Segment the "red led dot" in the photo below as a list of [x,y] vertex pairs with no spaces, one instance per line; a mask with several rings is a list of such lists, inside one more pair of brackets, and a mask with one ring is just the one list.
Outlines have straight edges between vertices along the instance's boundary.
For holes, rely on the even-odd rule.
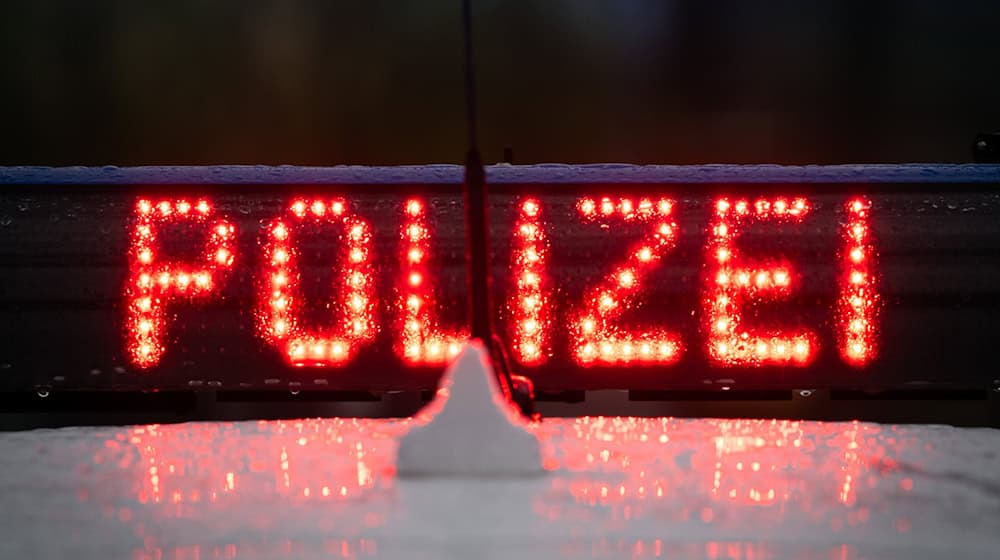
[[615,210],[615,204],[608,198],[603,198],[600,204],[601,212],[604,216],[609,216],[613,214]]
[[529,218],[536,218],[539,210],[539,203],[534,200],[528,200],[522,203],[522,211],[525,216]]
[[407,230],[409,237],[411,242],[417,242],[421,240],[424,234],[424,230],[421,226],[417,225],[411,225]]
[[231,254],[228,249],[224,248],[219,248],[216,253],[216,262],[221,265],[225,265],[230,264],[231,260]]
[[423,207],[420,201],[416,200],[411,200],[407,202],[406,210],[409,215],[413,217],[419,217],[422,212]]
[[272,230],[272,235],[276,241],[282,241],[286,240],[288,235],[288,231],[285,225],[281,223],[277,223]]
[[361,224],[356,224],[350,227],[350,236],[353,241],[360,241],[365,233],[365,227]]
[[619,204],[620,210],[623,217],[628,218],[632,215],[634,211],[634,207],[632,201],[629,199],[622,199]]
[[538,226],[533,223],[525,223],[520,226],[520,233],[529,240],[534,241],[538,234]]

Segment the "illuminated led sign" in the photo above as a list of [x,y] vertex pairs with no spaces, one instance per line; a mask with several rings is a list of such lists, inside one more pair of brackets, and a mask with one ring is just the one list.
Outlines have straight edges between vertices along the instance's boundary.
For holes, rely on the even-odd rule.
[[[987,185],[956,188],[857,185],[763,184],[506,184],[492,187],[488,200],[494,331],[506,346],[516,372],[530,377],[538,392],[601,389],[674,390],[993,386],[991,325],[1000,318],[1000,201]],[[22,187],[0,193],[0,216],[14,217],[0,233],[0,391],[46,386],[80,389],[301,389],[363,391],[429,390],[468,336],[466,233],[460,186],[450,185],[237,185]]]
[[[705,347],[708,359],[718,366],[807,366],[820,350],[814,330],[746,325],[743,310],[758,300],[781,300],[800,282],[794,265],[780,254],[753,263],[741,256],[737,241],[742,228],[751,222],[800,224],[810,216],[811,204],[806,198],[717,199],[705,247],[708,262],[702,313],[704,341],[684,340],[680,334],[660,325],[629,330],[617,322],[626,311],[643,305],[644,286],[655,267],[669,267],[679,230],[674,214],[679,205],[670,198],[582,197],[575,204],[580,221],[607,228],[620,223],[642,224],[642,234],[595,284],[584,288],[584,299],[564,317],[555,318],[548,293],[556,287],[545,268],[549,247],[544,203],[532,198],[523,199],[515,229],[509,282],[517,288],[508,305],[513,319],[510,333],[516,359],[523,365],[538,365],[554,353],[567,352],[579,365],[669,365],[677,362],[685,348]],[[427,218],[426,202],[418,198],[407,198],[400,212],[398,299],[379,304],[370,222],[352,210],[345,198],[289,200],[285,214],[266,221],[257,273],[257,334],[294,366],[337,367],[344,365],[380,331],[378,315],[399,317],[390,323],[399,357],[410,364],[442,364],[456,355],[467,335],[441,328],[433,286],[434,235]],[[203,197],[196,201],[139,199],[136,203],[129,258],[132,272],[126,285],[126,345],[134,367],[154,367],[168,349],[164,339],[166,307],[212,297],[225,289],[222,280],[238,255],[232,241],[236,232],[228,217],[213,218],[213,204]],[[870,204],[855,197],[846,203],[844,265],[838,302],[840,355],[851,365],[862,365],[873,358],[878,342],[878,294],[868,222]],[[325,247],[339,257],[332,272],[334,296],[324,305],[329,311],[326,325],[307,326],[300,313],[303,304],[296,232],[306,222],[322,227],[328,235]],[[161,262],[157,248],[158,226],[172,222],[208,232],[208,241],[200,258],[190,263]],[[557,349],[551,341],[558,324],[574,342],[569,348]]]

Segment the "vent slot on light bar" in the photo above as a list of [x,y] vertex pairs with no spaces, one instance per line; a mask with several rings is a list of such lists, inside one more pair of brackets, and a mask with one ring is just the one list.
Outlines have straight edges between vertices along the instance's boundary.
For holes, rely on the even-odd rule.
[[[894,391],[989,391],[995,387],[995,326],[1000,317],[1000,199],[991,184],[667,184],[492,184],[489,209],[496,330],[507,343],[516,373],[530,377],[540,397],[605,389],[633,390],[638,396],[730,391],[735,395],[817,390],[846,394]],[[390,185],[20,186],[4,188],[0,203],[0,391],[69,390],[357,391],[367,394],[432,390],[447,360],[458,351],[468,329],[464,213],[458,185]]]

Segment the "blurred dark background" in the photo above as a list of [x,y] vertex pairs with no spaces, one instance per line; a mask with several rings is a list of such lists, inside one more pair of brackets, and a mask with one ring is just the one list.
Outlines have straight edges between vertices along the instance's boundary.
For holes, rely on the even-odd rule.
[[[700,163],[707,162],[841,163],[846,162],[969,161],[974,134],[1000,127],[1000,1],[852,1],[474,0],[481,111],[481,141],[487,161],[499,161],[505,146],[512,146],[517,163],[572,162]],[[244,163],[275,164],[404,164],[461,161],[465,146],[462,100],[460,10],[459,0],[371,0],[360,2],[265,0],[80,1],[4,0],[0,8],[0,93],[0,164],[101,165]]]

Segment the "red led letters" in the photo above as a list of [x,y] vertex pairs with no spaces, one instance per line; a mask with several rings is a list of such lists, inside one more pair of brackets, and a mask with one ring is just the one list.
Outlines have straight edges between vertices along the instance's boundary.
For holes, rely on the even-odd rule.
[[589,198],[582,199],[577,206],[578,212],[585,221],[601,222],[618,221],[653,224],[646,237],[630,248],[624,261],[616,264],[613,272],[605,277],[599,285],[586,291],[584,305],[573,322],[571,329],[572,337],[576,342],[571,350],[576,361],[586,366],[598,361],[604,364],[632,363],[667,364],[675,362],[680,356],[681,345],[679,335],[663,329],[652,330],[638,335],[625,332],[614,323],[625,309],[634,305],[644,277],[676,243],[677,225],[671,219],[673,201],[663,198],[656,201],[646,198],[640,199],[637,203],[628,198],[613,199],[605,197],[598,202]]
[[[346,363],[360,346],[372,340],[376,332],[374,296],[374,277],[371,270],[371,234],[367,222],[349,211],[344,199],[322,200],[295,199],[290,205],[287,219],[276,218],[267,227],[263,271],[258,282],[258,331],[262,337],[280,350],[292,365],[334,366]],[[339,304],[339,315],[333,328],[310,331],[302,324],[301,312],[304,302],[301,294],[298,255],[294,242],[295,233],[307,220],[317,224],[337,226],[341,233],[331,247],[339,247],[343,265],[338,269],[334,301]]]
[[876,350],[876,332],[877,311],[873,260],[874,252],[871,244],[868,218],[871,204],[860,198],[849,201],[846,207],[848,218],[844,226],[845,251],[841,257],[843,264],[841,280],[842,294],[838,301],[839,327],[838,339],[842,358],[848,363],[855,366],[863,366],[873,358]]
[[[514,358],[524,366],[541,366],[557,353],[552,340],[566,340],[570,360],[584,366],[671,365],[700,344],[685,344],[678,332],[659,327],[630,332],[619,324],[624,312],[639,305],[651,273],[676,245],[679,229],[673,219],[676,203],[669,198],[585,197],[576,202],[575,213],[583,222],[609,226],[616,223],[641,224],[648,230],[597,284],[585,290],[583,302],[560,324],[553,295],[558,291],[548,273],[550,250],[542,203],[535,197],[518,199],[510,260],[510,275],[505,334]],[[389,302],[376,287],[377,264],[373,255],[373,228],[342,199],[293,198],[281,215],[263,224],[262,256],[256,278],[256,333],[293,366],[343,367],[378,336],[378,308]],[[802,280],[790,263],[779,255],[754,262],[741,255],[737,240],[750,224],[798,224],[808,217],[813,208],[806,198],[721,198],[713,201],[707,244],[706,290],[701,309],[702,355],[719,367],[805,366],[818,356],[818,335],[808,329],[745,324],[744,313],[756,302],[787,298]],[[225,217],[216,217],[209,199],[137,200],[130,232],[129,275],[125,289],[126,352],[133,366],[143,370],[159,364],[166,350],[167,306],[176,300],[203,300],[215,293],[237,257],[236,229]],[[395,297],[386,311],[395,315],[393,338],[398,358],[411,366],[444,364],[458,353],[467,334],[459,328],[445,329],[439,323],[431,256],[433,231],[428,223],[426,201],[412,197],[403,203],[399,242],[400,269]],[[839,236],[835,337],[841,360],[860,368],[872,362],[878,350],[879,295],[870,222],[871,202],[854,197],[844,204]],[[299,245],[303,227],[330,229],[328,246],[338,254],[328,325],[305,326]],[[189,227],[208,236],[203,249],[191,263],[164,260],[159,242],[164,226]],[[566,329],[558,337],[553,329],[564,323]]]
[[[235,254],[235,230],[233,225],[225,219],[212,219],[213,208],[205,199],[192,203],[187,200],[162,200],[155,203],[141,198],[136,205],[136,219],[131,234],[129,255],[130,275],[125,289],[127,317],[125,322],[127,334],[126,350],[133,364],[140,368],[152,367],[159,362],[165,350],[163,339],[166,329],[165,306],[169,300],[177,298],[203,298],[211,293],[223,273],[232,267]],[[191,223],[208,230],[209,238],[202,252],[201,261],[194,263],[163,262],[158,258],[158,230],[161,226],[173,223]]]
[[742,199],[732,202],[726,198],[719,198],[715,204],[715,216],[710,234],[708,259],[717,266],[710,266],[705,314],[709,356],[716,364],[730,366],[785,365],[804,365],[811,359],[816,347],[814,334],[808,331],[791,333],[774,329],[763,331],[749,331],[742,321],[741,310],[754,298],[774,298],[789,294],[794,277],[790,264],[778,261],[760,266],[747,266],[739,256],[735,241],[741,227],[752,221],[799,222],[809,213],[810,207],[805,199],[760,199],[752,203]]
[[537,200],[529,198],[521,202],[518,220],[514,230],[514,245],[511,257],[512,279],[516,287],[508,305],[512,318],[510,326],[511,348],[516,359],[523,365],[537,365],[545,362],[550,351],[549,342],[551,326],[548,278],[544,270],[548,257],[548,244],[541,218],[541,205]]
[[425,204],[421,199],[413,198],[406,201],[404,208],[404,219],[400,234],[401,242],[401,264],[402,276],[400,284],[402,318],[398,330],[400,338],[398,346],[402,359],[412,365],[445,363],[458,354],[467,336],[457,332],[443,332],[439,326],[436,314],[432,278],[429,267],[431,233],[425,218]]

